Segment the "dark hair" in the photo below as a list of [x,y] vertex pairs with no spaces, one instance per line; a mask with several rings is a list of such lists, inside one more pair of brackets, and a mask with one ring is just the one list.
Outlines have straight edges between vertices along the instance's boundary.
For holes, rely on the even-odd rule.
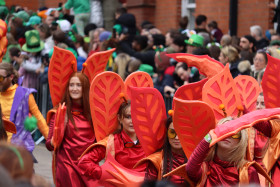
[[210,56],[210,52],[207,48],[203,47],[197,47],[197,48],[193,50],[192,54],[195,55],[206,55]]
[[46,36],[45,37],[47,38],[51,36],[51,30],[49,26],[47,24],[43,23],[38,25],[40,26],[37,28],[39,28],[41,32],[45,33]]
[[4,62],[0,63],[0,69],[2,69],[6,71],[7,73],[7,75],[14,75],[14,77],[12,81],[12,84],[17,84],[18,82],[19,75],[17,71],[14,69],[12,64],[8,63],[2,63]]
[[154,34],[152,35],[153,39],[153,45],[160,46],[158,45],[163,45],[164,47],[165,43],[165,36],[161,34]]
[[207,21],[207,17],[204,15],[198,15],[195,20],[196,24],[197,25],[201,25],[202,23]]
[[219,61],[219,59],[220,51],[221,51],[219,47],[215,45],[211,45],[209,48],[210,56],[211,57],[218,61]]
[[175,36],[173,40],[173,44],[174,44],[180,47],[183,47],[182,53],[183,52],[187,51],[186,50],[186,46],[187,46],[185,42],[184,41],[188,38],[184,35],[180,35],[182,34]]
[[61,103],[65,102],[65,103],[67,107],[67,111],[66,111],[68,119],[70,120],[76,129],[77,129],[76,125],[73,118],[71,110],[72,108],[72,100],[70,96],[69,90],[69,86],[71,78],[74,77],[78,77],[81,83],[82,87],[82,100],[83,114],[85,117],[90,123],[92,126],[92,121],[90,112],[89,97],[89,92],[90,84],[88,78],[84,73],[79,72],[76,72],[72,73],[67,84],[65,91],[65,93],[62,99]]
[[13,56],[18,57],[20,56],[20,51],[17,47],[13,47],[9,49],[9,54],[10,52],[11,57],[15,57]]
[[218,25],[216,21],[211,21],[208,25],[208,27],[213,27],[211,28],[217,29],[218,27]]
[[166,32],[169,33],[171,38],[174,39],[176,37],[181,35],[179,31],[176,29],[171,29]]
[[54,31],[53,34],[53,40],[58,42],[59,43],[64,43],[69,47],[74,48],[72,49],[76,50],[74,43],[70,40],[68,39],[66,35],[63,31],[57,30],[58,31]]
[[149,21],[145,20],[141,23],[141,26],[142,30],[145,26],[146,25],[151,25],[153,24]]
[[117,8],[115,13],[116,13],[120,15],[127,13],[127,9],[123,7],[119,7],[121,8]]
[[[167,134],[166,132],[165,142],[163,148],[164,155],[163,162],[163,169],[162,176],[166,174],[171,171],[172,171],[173,164],[173,160],[171,148]],[[171,116],[169,116],[166,121],[166,129],[168,129],[170,125],[173,121]],[[185,155],[184,154],[185,160],[186,163],[187,161],[187,159]]]
[[96,24],[92,23],[90,23],[86,25],[84,29],[84,32],[86,36],[88,36],[90,31],[95,30],[97,28]]
[[179,24],[182,29],[186,29],[187,25],[188,27],[188,23],[189,21],[188,16],[185,16],[180,19]]
[[[131,106],[131,104],[130,100],[126,100],[124,97],[124,102],[122,102],[118,110],[117,117],[118,115],[118,120],[121,119],[123,119],[125,114],[126,109]],[[120,124],[121,129],[120,127],[120,129],[116,129],[114,133],[112,134],[117,134],[121,132],[123,128],[122,124]]]
[[148,40],[147,36],[136,35],[133,40],[134,41],[138,43],[136,44],[139,44],[142,50],[146,48],[148,44],[148,42],[147,44]]

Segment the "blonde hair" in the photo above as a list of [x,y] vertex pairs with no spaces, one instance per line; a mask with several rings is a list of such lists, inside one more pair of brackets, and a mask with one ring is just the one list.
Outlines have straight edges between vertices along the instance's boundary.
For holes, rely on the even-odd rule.
[[[246,130],[244,129],[240,131],[241,135],[239,143],[230,150],[229,151],[229,155],[230,155],[227,159],[227,160],[230,164],[234,164],[234,166],[238,169],[242,168],[248,161],[245,159],[248,142],[248,135]],[[215,144],[209,151],[207,156],[205,159],[206,162],[212,161],[215,155],[218,144]],[[233,118],[229,116],[220,120],[217,125],[220,125],[232,120],[234,120]]]
[[115,59],[115,63],[117,67],[117,72],[121,77],[124,81],[126,77],[125,72],[126,74],[126,68],[128,63],[130,59],[130,56],[125,53],[120,53],[120,55],[119,53]]
[[232,46],[228,45],[230,46],[226,46],[221,49],[221,54],[222,52],[223,56],[228,58],[229,63],[231,63],[237,60],[238,60],[239,56],[237,49]]

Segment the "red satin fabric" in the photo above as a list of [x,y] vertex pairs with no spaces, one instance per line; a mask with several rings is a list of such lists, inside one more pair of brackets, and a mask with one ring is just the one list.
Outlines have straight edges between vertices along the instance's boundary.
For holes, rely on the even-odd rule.
[[116,161],[125,167],[129,169],[132,169],[136,171],[141,172],[145,171],[146,167],[146,165],[143,165],[133,169],[134,165],[140,160],[146,157],[143,149],[141,145],[136,145],[132,148],[125,148],[124,146],[124,142],[132,142],[132,141],[128,135],[123,131],[121,133],[115,134],[114,138],[115,150],[115,157]]
[[[56,186],[61,187],[65,186],[66,187],[71,186],[73,187],[88,186],[87,181],[85,177],[81,175],[81,171],[77,166],[77,160],[87,147],[94,143],[95,139],[94,131],[90,124],[82,114],[82,110],[78,108],[73,108],[73,110],[81,112],[72,114],[78,131],[75,128],[71,121],[67,123],[63,141],[56,155]],[[49,149],[51,147],[50,142],[53,132],[53,128],[51,127],[52,123],[50,123],[50,134],[46,143],[46,145]]]
[[254,151],[254,160],[260,164],[264,169],[266,169],[264,165],[262,160],[263,158],[268,145],[268,137],[264,136],[260,131],[256,130],[255,140]]
[[[141,145],[135,145],[135,146],[131,148],[127,148],[124,146],[124,142],[132,142],[132,141],[128,135],[123,131],[120,132],[122,133],[118,133],[114,135],[114,139],[115,159],[116,161],[123,166],[129,169],[132,169],[136,171],[141,172],[145,171],[146,167],[145,165],[140,166],[134,169],[133,168],[136,163],[140,160],[145,157],[145,154],[143,149]],[[102,172],[102,171],[99,165],[98,165],[101,160],[105,158],[106,148],[103,146],[95,146],[86,154],[80,159],[79,164],[78,164],[81,169],[81,173],[91,179],[96,180],[100,179]]]
[[[239,174],[237,168],[225,161],[220,160],[215,154],[213,161],[207,162],[208,169],[206,182],[204,186],[221,186],[228,187],[239,184]],[[253,167],[249,167],[248,171],[249,179],[249,183],[252,183],[259,184],[259,180],[257,170]]]
[[276,163],[274,165],[271,171],[272,177],[272,181],[273,179],[274,184],[270,185],[273,187],[279,187],[280,185],[280,179],[279,181],[280,173],[280,159],[278,159]]
[[[157,180],[158,176],[158,171],[156,167],[150,162],[149,162],[147,167],[147,171],[145,177],[146,180]],[[173,170],[182,165],[185,163],[185,160],[183,155],[174,153],[172,152],[173,161],[172,166],[172,170]],[[178,185],[176,186],[180,186],[180,185],[184,186],[186,185],[185,181],[182,177],[174,175],[173,175],[169,177],[168,176],[168,180],[176,184]],[[169,168],[169,157],[167,160],[168,165],[167,168]],[[162,159],[162,163],[163,161],[165,159]],[[167,173],[170,172],[169,170]]]

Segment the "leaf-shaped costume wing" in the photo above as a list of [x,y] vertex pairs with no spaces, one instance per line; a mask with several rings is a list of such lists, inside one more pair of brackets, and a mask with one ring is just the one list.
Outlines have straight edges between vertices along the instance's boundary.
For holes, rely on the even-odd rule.
[[125,79],[126,93],[129,99],[130,97],[131,99],[131,94],[130,87],[153,87],[153,81],[151,77],[148,73],[139,71],[138,72],[134,72],[132,73]]
[[77,63],[75,57],[73,53],[67,50],[56,47],[54,47],[54,51],[51,59],[50,62],[48,73],[50,92],[51,97],[53,106],[57,106],[59,102],[61,102],[66,87],[70,77],[73,72],[77,71]]
[[280,92],[279,84],[280,80],[280,73],[279,75],[280,69],[280,60],[270,56],[270,55],[267,54],[268,62],[262,80],[262,86],[264,98],[264,100],[266,108],[273,108],[280,107],[280,96],[279,98]]
[[92,186],[96,186],[117,187],[128,187],[132,186],[135,187],[139,186],[143,183],[145,174],[145,172],[137,172],[126,168],[121,165],[113,158],[111,154],[108,154],[105,162],[102,166],[102,175],[100,179],[101,180],[95,181],[90,185]]
[[0,20],[0,64],[2,61],[2,59],[5,54],[7,49],[8,41],[6,35],[7,31],[7,27],[6,22],[1,19]]
[[168,54],[166,55],[174,59],[179,62],[183,62],[187,64],[188,66],[193,67],[193,66],[197,68],[198,68],[199,72],[209,78],[213,77],[221,71],[223,70],[224,66],[219,62],[211,58],[207,55],[201,55],[199,56],[190,54],[182,53],[176,53],[172,54]]
[[237,107],[242,106],[242,104],[238,90],[229,70],[229,66],[227,63],[227,65],[220,73],[208,80],[205,84],[203,88],[202,96],[202,100],[208,104],[213,108],[214,112],[214,114],[217,120],[224,118],[224,116],[223,111],[219,109],[220,104],[224,104],[226,112],[227,112],[228,116],[237,116],[238,112],[238,111]]
[[115,50],[115,48],[110,50],[95,53],[89,57],[87,59],[84,64],[85,64],[86,68],[85,67],[84,72],[87,76],[89,80],[90,83],[96,75],[104,71],[105,71],[106,66],[109,59],[112,54]]
[[131,114],[134,127],[138,138],[147,156],[153,153],[157,150],[162,147],[164,141],[165,133],[165,122],[166,118],[165,105],[162,96],[159,91],[154,88],[139,88],[131,87]]
[[203,79],[201,81],[185,85],[182,86],[178,88],[178,89],[175,93],[174,97],[179,98],[177,99],[188,100],[202,100],[202,89],[204,85],[208,80],[209,79]]
[[213,137],[210,146],[211,146],[220,141],[235,134],[241,130],[247,128],[252,127],[253,125],[262,121],[266,121],[272,119],[280,118],[280,111],[279,107],[274,109],[269,109],[257,110],[244,115],[239,118],[235,119],[236,120],[228,121],[227,123],[217,126],[214,130],[215,136],[217,137]]
[[103,72],[94,78],[91,84],[90,89],[90,102],[91,114],[95,131],[97,141],[101,140],[110,134],[114,132],[118,125],[117,113],[119,109],[120,105],[122,101],[119,95],[125,91],[125,87],[123,81],[119,75],[113,72]]
[[59,102],[59,106],[55,115],[54,127],[53,138],[53,142],[54,150],[57,150],[59,147],[62,141],[64,136],[65,124],[66,108],[64,102],[62,106]]
[[187,158],[189,158],[191,154],[201,140],[210,130],[215,128],[216,122],[212,108],[207,104],[203,102],[199,101],[192,101],[182,100],[174,97],[174,102],[173,123],[174,127],[180,141],[183,149]]
[[234,83],[235,82],[239,92],[241,100],[243,104],[249,112],[254,111],[256,108],[256,103],[258,96],[261,91],[261,89],[257,81],[253,77],[244,75],[239,75],[234,79]]

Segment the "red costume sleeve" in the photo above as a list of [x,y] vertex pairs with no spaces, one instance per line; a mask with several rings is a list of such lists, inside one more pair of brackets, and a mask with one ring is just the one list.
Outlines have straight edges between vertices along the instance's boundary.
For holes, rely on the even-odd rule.
[[249,183],[250,184],[260,184],[258,173],[256,169],[252,166],[248,168]]
[[255,128],[259,131],[263,133],[265,136],[270,137],[271,137],[272,128],[270,123],[268,121],[264,121],[259,123],[258,123],[254,125],[254,129]]
[[53,151],[54,149],[55,148],[51,145],[51,141],[53,134],[53,129],[54,125],[55,115],[52,115],[52,116],[49,123],[49,131],[48,136],[46,142],[46,147],[49,151]]
[[78,166],[81,170],[82,175],[84,175],[92,179],[96,180],[100,179],[102,172],[101,167],[97,164],[103,159],[104,159],[106,152],[106,148],[103,146],[98,145],[94,147],[86,154],[79,160]]
[[187,174],[192,181],[196,183],[201,179],[202,175],[202,170],[201,166],[209,150],[209,143],[205,141],[204,137],[203,139],[197,146],[191,155],[186,166],[186,170]]
[[146,174],[145,175],[145,180],[157,180],[158,175],[158,171],[156,167],[150,162],[147,164]]

